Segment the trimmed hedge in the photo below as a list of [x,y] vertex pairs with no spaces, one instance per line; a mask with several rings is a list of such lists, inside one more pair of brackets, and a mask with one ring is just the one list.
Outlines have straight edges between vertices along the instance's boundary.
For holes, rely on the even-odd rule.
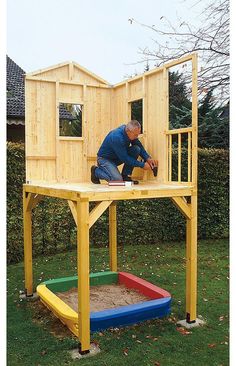
[[[228,150],[204,149],[199,149],[198,220],[198,237],[202,239],[228,237],[229,233],[229,154]],[[118,206],[118,243],[122,245],[135,243],[156,244],[161,241],[177,241],[185,239],[185,220],[170,199],[160,199],[154,200],[149,199],[134,201],[119,201]],[[76,228],[70,210],[66,201],[49,198],[44,198],[33,211],[33,255],[53,253],[66,250],[76,245]],[[22,207],[22,186],[25,181],[24,144],[7,142],[7,243],[8,263],[14,263],[23,259],[23,230]],[[108,216],[106,211],[99,219],[90,230],[90,240],[92,245],[100,246],[108,244]],[[173,166],[176,166],[177,154],[173,156]],[[183,162],[187,154],[183,153]],[[182,175],[187,175],[185,170]]]

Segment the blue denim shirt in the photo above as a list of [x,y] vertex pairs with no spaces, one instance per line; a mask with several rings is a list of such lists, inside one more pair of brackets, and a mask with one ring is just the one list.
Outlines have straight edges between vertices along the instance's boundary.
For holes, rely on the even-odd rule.
[[137,160],[132,157],[128,155],[128,149],[130,145],[136,145],[140,147],[140,156],[146,161],[150,157],[139,140],[138,139],[130,140],[127,135],[125,129],[126,125],[121,125],[121,126],[109,132],[105,138],[98,152],[98,157],[102,157],[111,161],[117,164],[124,163],[134,167],[139,167],[143,168],[145,163]]

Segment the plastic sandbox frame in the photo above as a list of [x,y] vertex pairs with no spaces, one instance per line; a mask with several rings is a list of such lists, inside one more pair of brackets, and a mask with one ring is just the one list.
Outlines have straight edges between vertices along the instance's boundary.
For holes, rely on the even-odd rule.
[[[170,313],[171,295],[165,290],[152,284],[149,282],[129,273],[121,272],[113,272],[109,271],[90,274],[90,286],[95,286],[113,284],[122,284],[131,289],[136,289],[151,300],[130,305],[94,312],[90,312],[90,327],[91,331],[96,331],[106,329],[112,327],[116,327],[134,324],[149,319],[164,317]],[[45,282],[37,286],[37,292],[42,302],[78,337],[78,313],[58,297],[54,292],[64,292],[76,287],[77,289],[78,280],[78,276],[69,277],[51,280]]]

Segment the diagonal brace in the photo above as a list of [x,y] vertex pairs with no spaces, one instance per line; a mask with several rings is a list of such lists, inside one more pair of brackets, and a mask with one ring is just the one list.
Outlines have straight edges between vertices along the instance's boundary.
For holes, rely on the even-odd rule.
[[[98,219],[105,211],[111,204],[113,202],[110,200],[108,201],[103,201],[98,203],[89,214],[89,228],[91,228]],[[77,226],[77,204],[75,201],[68,200],[68,203],[72,213],[74,220]]]
[[110,201],[103,201],[99,203],[94,207],[89,216],[89,227],[90,229],[93,225],[98,219],[105,211],[111,204],[112,202],[112,200],[108,200]]
[[191,204],[189,204],[187,203],[185,198],[183,197],[171,197],[172,200],[175,205],[179,210],[187,219],[191,219],[192,217],[191,208]]
[[31,193],[29,192],[30,193],[25,193],[26,195],[25,207],[26,211],[30,211],[35,208],[38,203],[43,199],[43,196],[38,194]]

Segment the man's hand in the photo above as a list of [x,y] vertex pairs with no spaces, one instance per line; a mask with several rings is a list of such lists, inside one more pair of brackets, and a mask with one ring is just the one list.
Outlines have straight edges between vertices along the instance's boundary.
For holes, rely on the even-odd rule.
[[145,164],[143,168],[145,170],[151,170],[152,169],[149,163],[147,162],[145,162]]
[[158,167],[158,160],[153,160],[155,159],[148,158],[146,162],[150,165],[151,169],[155,168],[153,167]]

